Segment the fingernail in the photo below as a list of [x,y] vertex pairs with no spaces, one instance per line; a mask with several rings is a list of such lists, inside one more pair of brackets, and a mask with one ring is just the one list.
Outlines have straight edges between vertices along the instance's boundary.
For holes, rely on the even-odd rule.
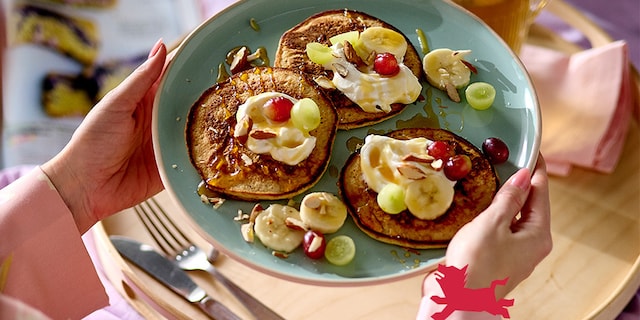
[[161,47],[163,43],[163,41],[161,37],[155,44],[151,50],[148,57],[149,58],[153,57],[158,52]]
[[524,168],[522,169],[521,169],[513,175],[510,179],[510,184],[515,186],[523,190],[527,190],[529,188],[531,180],[529,168]]

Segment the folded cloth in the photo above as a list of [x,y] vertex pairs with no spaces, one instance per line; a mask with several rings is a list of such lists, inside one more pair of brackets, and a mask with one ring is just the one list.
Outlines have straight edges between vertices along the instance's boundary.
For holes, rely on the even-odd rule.
[[542,117],[542,136],[540,149],[547,162],[549,173],[562,176],[568,175],[573,167],[577,166],[605,173],[611,173],[616,167],[623,147],[632,113],[633,105],[637,103],[632,85],[627,45],[625,41],[617,41],[603,46],[589,49],[572,55],[545,48],[529,45],[523,47],[520,57],[531,77],[540,102]]

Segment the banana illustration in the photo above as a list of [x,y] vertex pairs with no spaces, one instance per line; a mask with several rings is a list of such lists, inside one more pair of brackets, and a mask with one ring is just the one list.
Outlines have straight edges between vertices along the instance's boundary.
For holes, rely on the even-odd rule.
[[446,92],[451,99],[456,102],[460,102],[460,97],[457,89],[461,88],[469,84],[470,81],[471,71],[462,60],[472,51],[468,50],[459,50],[455,51],[447,48],[439,48],[431,51],[423,57],[423,71],[425,72],[428,82],[435,87]]
[[276,251],[286,252],[290,252],[294,250],[302,243],[305,231],[300,229],[290,228],[286,222],[287,218],[291,218],[300,220],[300,213],[293,207],[277,204],[272,204],[266,209],[258,214],[254,223],[254,230],[255,234],[264,245]]
[[337,197],[331,193],[323,192],[315,192],[306,195],[301,202],[300,211],[300,217],[303,223],[310,229],[326,234],[336,232],[343,225],[347,215],[347,209],[344,203]]
[[432,220],[440,216],[446,212],[452,203],[454,195],[454,188],[451,187],[450,181],[443,176],[439,175],[431,174],[422,179],[413,181],[408,184],[406,188],[405,199],[408,209],[413,215],[420,219],[428,220]]

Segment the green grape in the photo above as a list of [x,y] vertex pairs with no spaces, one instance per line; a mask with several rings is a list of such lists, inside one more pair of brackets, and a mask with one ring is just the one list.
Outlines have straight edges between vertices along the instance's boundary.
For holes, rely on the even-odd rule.
[[331,263],[335,265],[341,266],[345,265],[349,263],[354,259],[356,251],[356,247],[353,239],[346,235],[338,235],[327,242],[324,255],[327,260]]
[[357,31],[351,31],[345,33],[339,34],[330,38],[329,40],[332,45],[334,45],[338,43],[343,43],[345,40],[350,42],[352,46],[356,45],[359,38],[359,32]]
[[391,214],[396,214],[401,212],[407,209],[405,201],[405,192],[402,187],[398,185],[393,183],[389,183],[383,187],[380,191],[377,196],[377,202],[381,209],[385,212]]
[[291,119],[296,127],[307,132],[313,130],[319,126],[321,121],[321,117],[319,108],[313,100],[309,98],[303,98],[295,103],[291,109]]
[[306,53],[311,61],[317,64],[324,65],[332,61],[333,57],[331,48],[323,44],[315,42],[311,42],[306,44]]
[[493,103],[496,95],[496,91],[494,87],[490,84],[485,82],[476,82],[471,84],[466,88],[465,92],[465,96],[467,101],[472,108],[479,110],[485,110],[489,108]]

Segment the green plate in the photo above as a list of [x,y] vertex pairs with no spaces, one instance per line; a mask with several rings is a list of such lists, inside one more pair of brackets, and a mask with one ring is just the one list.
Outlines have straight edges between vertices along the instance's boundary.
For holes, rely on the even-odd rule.
[[[239,209],[249,213],[255,203],[227,201],[217,210],[201,202],[196,191],[200,178],[190,162],[185,143],[185,120],[192,105],[204,90],[215,83],[219,65],[230,48],[246,44],[253,50],[262,46],[266,48],[270,58],[274,57],[278,41],[282,33],[309,16],[325,10],[347,8],[362,11],[386,21],[403,31],[420,52],[416,29],[421,29],[426,35],[430,48],[472,49],[469,59],[480,71],[472,76],[472,80],[492,83],[498,91],[494,107],[484,111],[476,111],[463,102],[454,104],[443,93],[424,83],[423,96],[427,99],[411,106],[398,116],[375,126],[376,130],[386,131],[405,126],[434,126],[451,130],[479,146],[485,138],[493,136],[502,138],[510,148],[511,155],[508,163],[496,167],[502,180],[521,167],[534,167],[540,140],[540,118],[538,102],[531,82],[522,64],[500,39],[481,22],[454,5],[441,0],[421,1],[397,0],[352,0],[348,1],[326,0],[246,0],[233,5],[204,23],[188,36],[179,47],[163,78],[156,97],[153,121],[153,135],[157,161],[163,182],[169,194],[190,223],[205,238],[228,255],[253,268],[281,278],[309,284],[338,286],[378,283],[416,275],[432,268],[444,257],[445,249],[410,251],[373,240],[360,231],[349,217],[339,233],[353,237],[357,247],[357,256],[348,266],[336,267],[322,260],[311,260],[299,249],[286,259],[276,258],[258,241],[252,244],[245,242],[240,234],[240,223],[233,220]],[[322,179],[311,191],[327,191],[337,194],[336,182],[339,170],[351,152],[350,141],[363,139],[371,128],[338,132],[329,169]],[[253,18],[260,27],[258,32],[249,24]]]

